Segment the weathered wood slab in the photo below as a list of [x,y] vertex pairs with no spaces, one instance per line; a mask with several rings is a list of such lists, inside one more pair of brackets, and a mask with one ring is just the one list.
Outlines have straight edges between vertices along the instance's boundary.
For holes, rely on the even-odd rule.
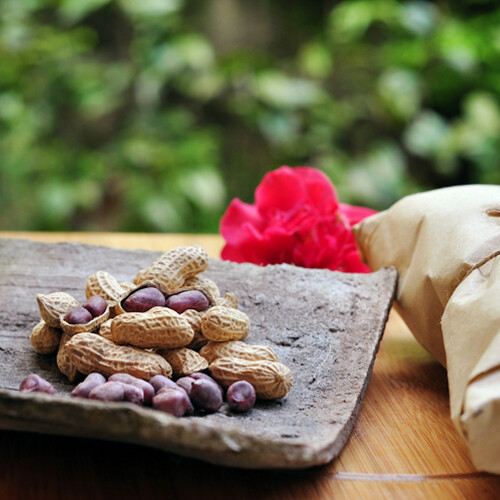
[[[396,280],[396,271],[387,268],[367,276],[306,269],[285,265],[263,267],[212,260],[206,275],[218,283],[222,292],[231,291],[239,297],[241,309],[248,313],[252,321],[252,330],[247,342],[271,345],[294,374],[294,385],[285,399],[275,402],[261,402],[247,415],[236,415],[224,410],[208,416],[176,418],[158,411],[122,403],[103,403],[69,398],[67,394],[73,388],[57,370],[54,356],[43,356],[34,352],[29,342],[29,333],[39,318],[35,297],[37,293],[65,291],[83,301],[86,277],[100,269],[108,270],[121,281],[130,280],[137,270],[144,267],[159,254],[154,252],[121,250],[77,244],[45,244],[22,240],[0,239],[0,428],[107,439],[142,444],[215,463],[250,468],[299,468],[326,463],[338,455],[348,438],[358,414],[393,297]],[[59,392],[57,397],[16,392],[20,381],[32,371],[51,381]]]

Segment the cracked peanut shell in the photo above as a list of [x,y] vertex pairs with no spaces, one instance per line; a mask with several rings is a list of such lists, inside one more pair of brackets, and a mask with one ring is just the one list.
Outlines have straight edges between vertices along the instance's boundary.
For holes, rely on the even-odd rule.
[[115,277],[110,274],[109,272],[100,270],[88,277],[85,288],[85,291],[87,299],[95,295],[99,296],[108,301],[115,302],[119,300],[120,298],[126,291],[118,282]]
[[87,332],[97,332],[102,324],[107,321],[110,317],[111,308],[109,304],[103,314],[94,318],[90,321],[86,323],[76,324],[69,323],[65,320],[64,315],[61,315],[60,320],[60,324],[63,331],[72,336],[78,333]]
[[80,305],[80,303],[72,296],[65,292],[56,292],[48,294],[38,294],[36,298],[42,319],[51,327],[60,328],[60,317],[72,309]]
[[210,303],[210,305],[214,305],[219,300],[220,296],[220,292],[215,282],[207,278],[198,275],[191,278],[187,279],[182,287],[174,293],[179,293],[184,291],[188,291],[197,290],[202,292],[206,296]]

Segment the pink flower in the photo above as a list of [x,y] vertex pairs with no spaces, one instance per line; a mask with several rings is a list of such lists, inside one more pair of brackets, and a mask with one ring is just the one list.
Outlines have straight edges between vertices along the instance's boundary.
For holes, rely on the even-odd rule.
[[357,249],[351,226],[376,212],[370,209],[339,203],[333,186],[328,177],[319,170],[309,167],[300,167],[292,168],[283,166],[265,175],[255,192],[255,204],[247,204],[236,198],[230,204],[221,221],[221,234],[227,242],[220,255],[223,259],[238,262],[249,262],[261,265],[287,263],[310,268],[324,268],[349,272],[370,272],[369,268],[361,262]]

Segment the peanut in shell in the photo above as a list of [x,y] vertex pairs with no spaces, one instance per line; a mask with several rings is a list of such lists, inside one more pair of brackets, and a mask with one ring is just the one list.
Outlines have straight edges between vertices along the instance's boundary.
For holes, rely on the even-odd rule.
[[186,346],[191,342],[194,336],[194,332],[187,319],[176,312],[166,307],[155,307],[144,313],[126,313],[116,316],[111,323],[110,328],[110,336],[113,341],[118,344],[127,344],[142,348],[172,349]]
[[79,372],[86,374],[97,372],[107,377],[115,373],[126,373],[145,380],[149,380],[155,375],[160,374],[170,378],[172,374],[172,369],[169,363],[160,355],[130,346],[118,345],[113,342],[93,333],[80,333],[75,335],[67,342],[66,347],[70,361]]
[[206,311],[202,318],[202,332],[203,336],[210,340],[218,342],[233,340],[242,340],[250,333],[250,319],[243,311],[225,306],[214,306]]
[[262,399],[276,399],[284,397],[289,391],[292,385],[293,379],[291,370],[283,364],[279,362],[273,362],[265,360],[247,360],[230,357],[219,358],[210,364],[209,370],[213,378],[223,386],[227,388],[233,383],[237,381],[245,380],[254,386],[257,396]]

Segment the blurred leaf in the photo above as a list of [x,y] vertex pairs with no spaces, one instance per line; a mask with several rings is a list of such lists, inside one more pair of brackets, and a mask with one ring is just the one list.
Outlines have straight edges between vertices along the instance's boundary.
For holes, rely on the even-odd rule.
[[413,122],[409,126],[405,132],[404,137],[405,144],[410,151],[417,155],[424,157],[430,157],[438,153],[442,145],[446,140],[449,133],[448,126],[441,116],[431,111],[427,110],[419,114]]
[[296,138],[300,130],[300,125],[301,123],[297,116],[292,113],[283,113],[277,112],[273,113],[269,112],[264,112],[259,117],[259,123],[260,129],[268,140],[273,143],[286,143]]
[[0,95],[0,119],[7,121],[14,122],[20,119],[25,109],[24,103],[23,103],[20,95],[13,92],[6,92]]
[[405,194],[406,187],[404,182],[405,174],[405,160],[399,148],[393,144],[387,143],[375,147],[365,155],[354,160],[348,171],[343,189],[350,191],[350,196],[356,199],[363,199],[367,205],[378,208],[390,205]]
[[144,15],[151,16],[167,14],[178,11],[182,6],[184,0],[142,0],[138,1],[134,0],[119,0],[125,11],[133,15]]
[[469,29],[465,24],[452,20],[448,20],[444,25],[437,37],[437,40],[440,54],[451,67],[460,72],[469,73],[474,70],[479,62],[479,53],[482,42],[475,31]]
[[351,42],[362,37],[370,25],[375,21],[392,22],[397,19],[398,11],[398,3],[393,0],[350,0],[352,1],[343,2],[336,6],[331,12],[330,17],[331,27],[334,37],[340,41],[347,42]]
[[182,213],[179,213],[179,208],[174,202],[176,201],[164,196],[155,196],[145,200],[142,208],[142,212],[150,228],[155,231],[176,232],[182,227]]
[[189,199],[202,210],[207,210],[211,211],[223,209],[225,202],[225,188],[221,178],[214,169],[204,168],[204,169],[183,173],[178,182],[181,190],[185,195]]
[[59,13],[66,22],[73,23],[79,22],[85,17],[94,11],[97,10],[105,5],[110,3],[113,0],[62,0],[59,9]]
[[318,102],[323,96],[322,90],[313,81],[297,78],[292,78],[280,72],[271,70],[257,74],[254,81],[253,90],[257,97],[261,99],[268,104],[286,109],[292,109],[312,105]]
[[430,34],[435,28],[439,19],[439,11],[437,7],[431,3],[426,1],[414,1],[405,3],[401,6],[400,15],[401,23],[410,31],[420,36],[424,36]]
[[333,64],[333,57],[329,50],[322,44],[318,42],[311,42],[303,46],[299,54],[299,63],[304,73],[308,76],[315,78],[324,78],[328,76],[332,70]]
[[339,40],[350,41],[362,36],[372,21],[372,15],[371,2],[368,0],[356,0],[354,1],[341,3],[331,11],[331,23],[334,34]]
[[493,135],[498,135],[500,132],[500,109],[497,101],[491,94],[483,92],[473,92],[466,97],[464,104],[465,120],[474,128],[481,131],[486,134]]
[[65,227],[74,209],[75,191],[71,185],[63,183],[59,181],[54,180],[44,183],[38,187],[38,196],[40,211],[40,215],[45,221],[45,228],[57,230]]
[[174,231],[216,231],[227,200],[235,196],[250,202],[261,176],[282,164],[318,166],[333,178],[342,201],[385,208],[407,193],[439,186],[473,182],[500,183],[500,7],[493,2],[446,2],[379,0],[346,0],[329,7],[323,2],[263,2],[171,0],[1,0],[0,9],[0,229]]
[[377,88],[382,100],[391,113],[398,118],[406,120],[415,114],[420,107],[421,95],[421,87],[419,79],[416,73],[406,70],[398,68],[390,68],[381,75],[377,83]]

